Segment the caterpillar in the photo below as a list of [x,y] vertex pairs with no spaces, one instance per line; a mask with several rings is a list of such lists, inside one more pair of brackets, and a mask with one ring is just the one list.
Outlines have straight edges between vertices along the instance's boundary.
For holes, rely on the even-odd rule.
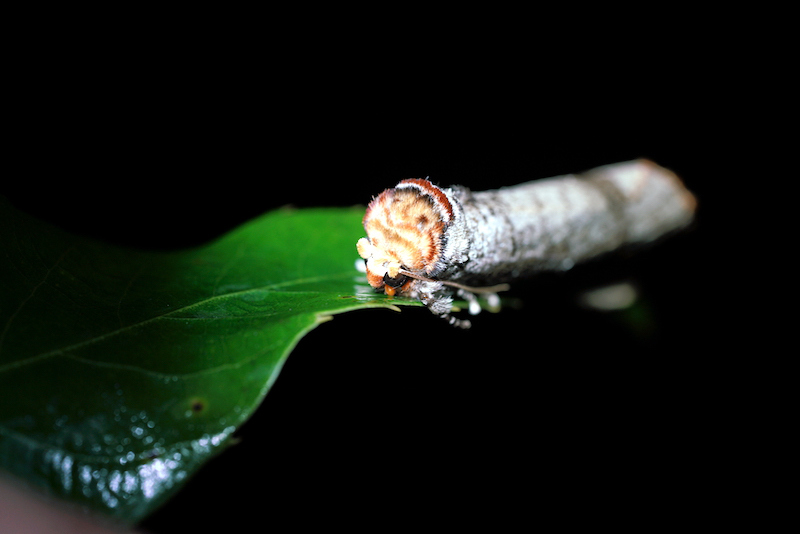
[[484,294],[492,306],[500,301],[496,293],[509,289],[509,282],[543,271],[569,269],[575,264],[629,244],[648,242],[688,225],[693,219],[697,201],[674,173],[648,160],[641,159],[598,167],[580,174],[559,176],[488,191],[474,192],[462,186],[442,188],[425,179],[405,179],[371,199],[363,219],[366,236],[359,239],[356,245],[359,256],[365,260],[367,282],[377,291],[418,299],[432,312],[456,326],[468,328],[471,322],[451,316],[453,297],[467,300],[471,314],[480,312],[477,295]]

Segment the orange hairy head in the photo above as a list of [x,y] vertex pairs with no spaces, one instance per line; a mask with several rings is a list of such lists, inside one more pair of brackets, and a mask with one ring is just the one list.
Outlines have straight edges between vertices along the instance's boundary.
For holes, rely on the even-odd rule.
[[363,224],[368,237],[358,240],[357,247],[359,255],[366,260],[366,272],[369,283],[376,289],[384,288],[387,294],[407,291],[413,280],[402,274],[401,269],[421,275],[429,275],[441,257],[443,232],[453,217],[452,206],[443,191],[426,180],[412,179],[400,182],[397,187],[385,190],[371,202],[364,216]]

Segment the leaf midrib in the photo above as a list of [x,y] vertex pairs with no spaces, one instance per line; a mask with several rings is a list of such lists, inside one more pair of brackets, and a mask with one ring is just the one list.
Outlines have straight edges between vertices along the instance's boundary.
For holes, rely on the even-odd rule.
[[[98,362],[94,360],[80,359],[76,357],[67,355],[68,352],[94,344],[131,330],[142,327],[162,319],[172,319],[172,316],[223,299],[259,292],[270,292],[280,288],[309,283],[331,281],[346,277],[353,277],[353,271],[344,272],[293,280],[211,296],[152,317],[118,328],[114,330],[68,346],[46,352],[9,363],[0,366],[0,373],[16,369],[54,357],[61,356],[67,356],[84,363],[104,364],[111,365],[107,362]],[[281,291],[282,293],[307,294],[318,294],[323,292],[315,291]],[[230,316],[221,316],[217,317],[203,317],[207,320],[214,320],[230,318]],[[190,320],[187,317],[173,317],[177,320]],[[142,372],[153,372],[141,368]]]

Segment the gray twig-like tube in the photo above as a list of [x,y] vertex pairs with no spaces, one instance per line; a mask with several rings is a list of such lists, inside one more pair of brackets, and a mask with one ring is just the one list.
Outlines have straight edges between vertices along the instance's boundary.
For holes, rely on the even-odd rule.
[[476,286],[503,284],[542,270],[565,270],[579,262],[628,244],[651,241],[692,222],[696,200],[675,174],[647,160],[637,160],[599,167],[579,175],[566,175],[483,192],[472,192],[463,187],[439,188],[427,180],[417,179],[404,180],[373,199],[364,217],[364,226],[368,236],[357,243],[358,252],[366,261],[367,279],[372,286],[391,295],[398,294],[419,298],[433,312],[463,326],[469,323],[449,316],[453,295],[457,294],[471,303],[471,311],[479,310],[474,294],[482,290]]

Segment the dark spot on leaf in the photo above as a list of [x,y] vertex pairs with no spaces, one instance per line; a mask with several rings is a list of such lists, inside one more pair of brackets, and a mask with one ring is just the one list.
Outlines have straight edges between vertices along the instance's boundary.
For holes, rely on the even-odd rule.
[[207,409],[207,403],[205,399],[197,397],[189,399],[189,410],[194,414],[199,414],[203,412]]

